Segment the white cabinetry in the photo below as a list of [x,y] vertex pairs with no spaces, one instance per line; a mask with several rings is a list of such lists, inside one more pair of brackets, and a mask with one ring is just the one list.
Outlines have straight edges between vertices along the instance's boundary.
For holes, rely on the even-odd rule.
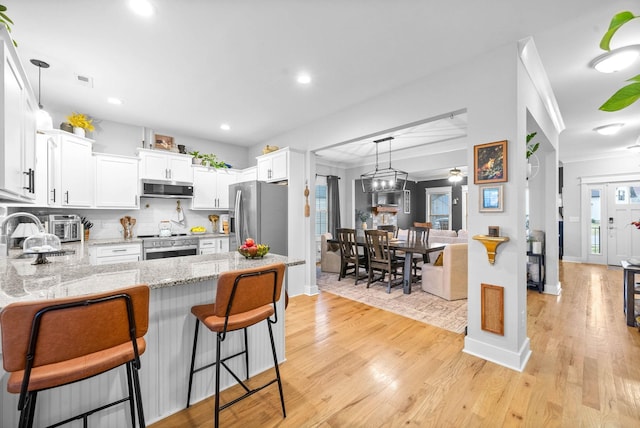
[[259,181],[275,182],[278,181],[288,180],[289,176],[289,164],[288,160],[289,150],[288,148],[284,148],[271,153],[257,157],[257,176]]
[[4,26],[0,26],[0,74],[2,81],[0,88],[0,100],[2,107],[0,111],[0,199],[19,201],[32,201],[35,197],[35,140],[36,124],[35,117],[37,109],[35,98],[8,34]]
[[238,175],[236,182],[243,182],[254,181],[258,179],[257,172],[257,166],[253,166],[253,167],[246,168],[241,171]]
[[92,141],[66,132],[60,135],[60,148],[58,171],[60,175],[61,201],[62,206],[86,207],[93,206],[94,184],[94,174],[92,158]]
[[141,160],[140,167],[140,179],[164,180],[187,183],[193,183],[192,167],[192,156],[167,152],[165,153],[159,150],[138,149],[138,154]]
[[142,260],[141,251],[141,243],[129,243],[127,244],[101,245],[99,246],[90,246],[89,249],[90,264],[95,265],[102,265],[129,262],[136,262]]
[[225,169],[213,169],[206,167],[193,167],[193,180],[194,196],[192,200],[192,209],[221,209],[225,210],[229,208],[229,185],[235,182],[237,173],[236,171]]
[[95,206],[99,208],[138,208],[139,204],[138,192],[139,188],[138,175],[139,158],[105,154],[94,154],[95,166]]
[[201,238],[199,241],[199,254],[214,254],[221,253],[229,251],[229,237],[221,237],[219,238]]

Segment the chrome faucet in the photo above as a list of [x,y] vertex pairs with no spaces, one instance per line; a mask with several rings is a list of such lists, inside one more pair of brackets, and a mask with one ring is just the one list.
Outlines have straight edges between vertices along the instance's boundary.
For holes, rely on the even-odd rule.
[[44,232],[44,228],[42,224],[38,218],[34,215],[30,213],[22,212],[16,212],[5,217],[0,223],[0,258],[7,258],[9,250],[9,238],[7,234],[7,225],[10,220],[17,217],[26,217],[31,219],[35,223],[38,228],[40,232]]

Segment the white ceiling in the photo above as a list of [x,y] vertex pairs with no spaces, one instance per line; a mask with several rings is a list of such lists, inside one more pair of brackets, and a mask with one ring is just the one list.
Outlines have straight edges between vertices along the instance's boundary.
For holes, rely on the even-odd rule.
[[[296,0],[187,0],[183,1],[151,0],[157,13],[147,19],[131,14],[125,0],[4,0],[14,24],[12,33],[32,84],[37,92],[37,68],[27,61],[36,57],[52,65],[42,73],[42,104],[56,111],[81,111],[101,119],[250,147],[434,72],[532,34],[556,95],[567,128],[561,136],[560,160],[565,161],[620,155],[640,134],[640,102],[619,113],[600,113],[598,106],[640,68],[636,63],[634,71],[603,75],[588,67],[588,62],[601,53],[597,45],[613,14],[626,9],[640,14],[637,1],[568,0],[453,2],[418,0],[354,0],[348,1]],[[450,139],[463,131],[464,115],[452,120],[446,117],[419,127],[413,134],[392,130],[395,145],[428,144],[420,150],[451,150],[456,141]],[[347,146],[317,153],[328,159],[359,159],[375,152],[375,144],[358,144],[362,151]],[[597,125],[620,121],[628,123],[617,137],[602,137],[591,130]],[[640,24],[631,24],[614,39],[614,43],[639,42]],[[298,71],[309,71],[314,81],[304,88],[294,81]],[[93,88],[77,84],[76,74],[93,78]],[[105,102],[108,96],[122,97],[124,104],[116,107]],[[232,126],[229,132],[218,128],[224,122]]]

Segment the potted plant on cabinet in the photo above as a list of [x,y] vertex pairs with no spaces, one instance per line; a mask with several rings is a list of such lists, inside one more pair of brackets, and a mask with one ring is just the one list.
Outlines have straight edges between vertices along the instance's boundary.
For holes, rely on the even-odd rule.
[[192,161],[193,164],[198,165],[202,164],[203,159],[203,155],[198,152],[200,151],[192,151],[188,153],[189,155],[193,156]]
[[367,212],[357,209],[359,210],[356,210],[356,217],[361,221],[363,230],[366,230],[368,226],[367,225],[367,221],[370,216]]
[[72,114],[67,117],[67,121],[73,128],[73,133],[82,137],[86,137],[86,131],[91,132],[95,130],[93,123],[93,119],[86,115],[87,114],[73,112]]

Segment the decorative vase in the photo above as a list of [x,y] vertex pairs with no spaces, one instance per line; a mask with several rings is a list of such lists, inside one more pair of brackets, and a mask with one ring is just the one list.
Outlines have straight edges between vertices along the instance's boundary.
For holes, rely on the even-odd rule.
[[366,230],[368,226],[367,227],[367,223],[368,222],[364,221],[362,223],[362,229],[365,230]]
[[90,229],[85,229],[84,232],[84,240],[87,241],[89,240],[90,234]]
[[196,165],[201,165],[202,163],[202,159],[198,158],[194,158],[196,157],[192,158],[192,163]]
[[81,137],[85,137],[86,135],[85,129],[80,127],[73,127],[73,133]]

